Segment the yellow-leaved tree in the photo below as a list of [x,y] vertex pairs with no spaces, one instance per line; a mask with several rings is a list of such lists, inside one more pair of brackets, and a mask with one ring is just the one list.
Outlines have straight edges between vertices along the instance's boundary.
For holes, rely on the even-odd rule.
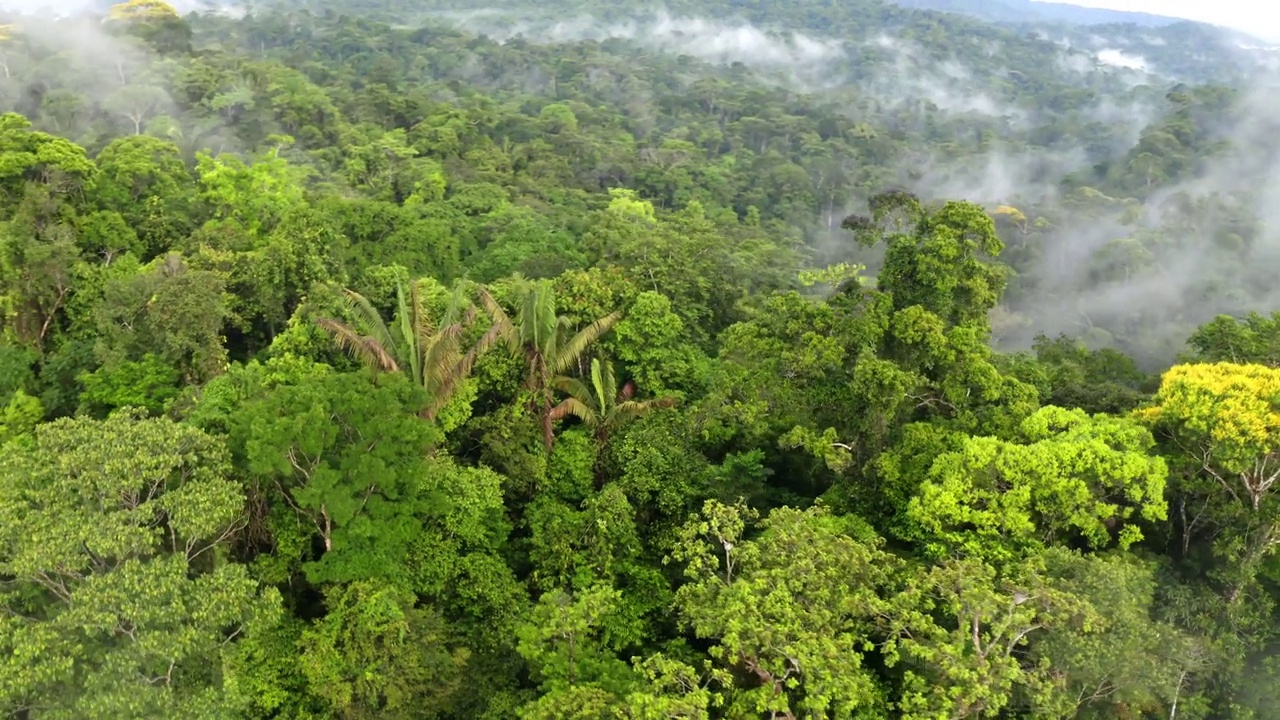
[[1200,470],[1218,482],[1232,498],[1255,511],[1259,510],[1280,478],[1280,370],[1253,364],[1214,363],[1177,365],[1165,373],[1153,406],[1139,411],[1140,415],[1171,440],[1185,458],[1198,465]]
[[1136,413],[1151,426],[1172,466],[1170,505],[1182,557],[1188,559],[1195,547],[1210,547],[1217,560],[1211,573],[1230,605],[1250,596],[1280,540],[1280,504],[1276,493],[1280,476],[1280,370],[1257,364],[1208,363],[1177,365],[1166,372],[1152,405]]
[[163,0],[128,0],[112,6],[108,11],[107,19],[113,21],[128,21],[178,19],[180,16],[174,7]]
[[152,50],[162,54],[182,54],[190,52],[191,29],[173,6],[163,0],[127,0],[109,7],[105,21],[124,34],[131,35],[145,42]]

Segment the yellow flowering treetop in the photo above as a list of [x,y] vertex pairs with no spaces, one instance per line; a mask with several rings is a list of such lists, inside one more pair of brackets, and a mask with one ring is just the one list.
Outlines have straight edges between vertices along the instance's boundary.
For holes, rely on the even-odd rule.
[[162,0],[128,0],[112,6],[108,12],[108,19],[114,21],[126,21],[180,19],[179,14],[173,6]]
[[1138,415],[1167,437],[1196,465],[1213,478],[1237,501],[1257,510],[1280,476],[1280,370],[1254,364],[1213,363],[1177,365],[1166,372],[1152,407],[1138,411]]

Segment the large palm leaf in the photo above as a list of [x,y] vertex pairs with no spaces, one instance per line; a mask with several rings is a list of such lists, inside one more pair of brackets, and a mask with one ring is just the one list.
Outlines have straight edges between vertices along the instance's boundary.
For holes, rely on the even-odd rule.
[[[553,352],[550,356],[547,363],[549,371],[553,373],[561,373],[566,371],[578,361],[590,346],[613,327],[622,317],[621,312],[616,311],[592,322],[572,336],[557,342]],[[568,329],[566,325],[562,331],[566,336]]]
[[512,352],[519,353],[523,348],[520,335],[515,324],[500,303],[497,302],[486,288],[480,287],[477,293],[480,305],[490,317],[492,323],[491,327],[482,340],[490,344],[501,342],[507,345]]
[[400,372],[396,345],[390,331],[378,312],[366,298],[353,290],[344,290],[346,302],[345,314],[352,319],[351,324],[331,318],[321,318],[316,321],[318,326],[330,333],[341,348],[371,369],[392,372]]
[[626,401],[616,404],[613,408],[609,418],[611,430],[623,426],[655,409],[673,407],[678,401],[670,396],[639,401]]
[[404,354],[408,361],[410,374],[416,383],[424,386],[423,364],[422,359],[424,335],[428,338],[433,334],[432,329],[427,323],[427,319],[422,311],[417,283],[410,282],[410,297],[406,299],[403,286],[397,281],[396,286],[397,310],[396,317],[399,321],[400,336],[405,343]]
[[550,411],[549,416],[552,421],[557,421],[570,416],[577,417],[590,427],[595,426],[598,416],[593,408],[577,399],[571,397],[563,400]]
[[545,366],[545,360],[554,353],[564,320],[557,315],[554,291],[548,282],[538,282],[524,292],[516,319],[516,324],[521,342],[527,353],[537,357]]
[[460,372],[465,376],[470,367],[463,368],[463,355],[461,347],[465,326],[471,319],[471,314],[465,314],[460,319],[458,303],[460,290],[456,289],[442,318],[438,328],[424,309],[418,284],[411,286],[409,311],[413,320],[405,330],[413,339],[415,362],[415,372],[420,379],[420,384],[435,396],[440,394],[441,389],[451,387],[458,381]]
[[511,317],[486,289],[481,288],[478,292],[480,303],[493,320],[492,341],[502,340],[515,352],[524,354],[530,362],[531,369],[544,370],[551,375],[561,373],[569,368],[585,353],[586,349],[615,325],[623,316],[618,311],[594,321],[575,333],[567,317],[557,315],[556,300],[553,287],[546,281],[526,284],[521,290],[515,317]]

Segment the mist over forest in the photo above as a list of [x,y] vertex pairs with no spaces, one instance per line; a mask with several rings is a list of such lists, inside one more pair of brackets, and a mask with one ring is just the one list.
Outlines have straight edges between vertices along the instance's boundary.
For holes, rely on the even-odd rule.
[[513,0],[0,0],[0,715],[17,718],[637,720],[1071,718],[1087,720],[1262,720],[1280,715],[1280,95],[1280,47],[1237,31],[1161,17],[1017,0],[668,0]]
[[[1173,39],[1187,56],[1179,28],[1123,33],[1110,28],[1085,33],[1031,27],[1031,39],[980,35],[933,47],[888,23],[866,26],[860,33],[820,35],[794,21],[769,24],[638,9],[626,19],[479,8],[426,15],[503,43],[512,39],[544,44],[624,40],[642,50],[674,53],[721,66],[739,64],[753,71],[757,80],[808,97],[850,117],[892,115],[891,132],[925,132],[926,123],[953,123],[949,141],[905,147],[888,165],[887,183],[931,200],[966,199],[990,208],[1013,207],[1026,218],[1016,250],[1035,249],[1011,261],[1019,275],[1006,299],[997,338],[1004,349],[1026,349],[1039,334],[1081,336],[1093,347],[1117,347],[1154,368],[1171,361],[1193,329],[1217,315],[1269,311],[1279,306],[1267,267],[1275,260],[1277,238],[1269,233],[1274,160],[1265,138],[1273,136],[1275,51],[1234,34],[1188,24],[1206,37],[1195,54],[1204,66],[1191,73],[1161,50]],[[1169,90],[1192,78],[1223,82],[1237,97],[1169,98]],[[876,188],[863,185],[847,192],[834,212],[856,213]],[[1045,95],[1024,69],[1047,64],[1053,69],[1040,80],[1065,96],[1045,108]],[[1203,205],[1195,223],[1172,219],[1189,206]],[[813,227],[790,217],[813,241]],[[876,261],[866,256],[832,256],[840,260]],[[1088,221],[1071,221],[1062,214],[1083,213]],[[1022,67],[1011,59],[1036,58]]]

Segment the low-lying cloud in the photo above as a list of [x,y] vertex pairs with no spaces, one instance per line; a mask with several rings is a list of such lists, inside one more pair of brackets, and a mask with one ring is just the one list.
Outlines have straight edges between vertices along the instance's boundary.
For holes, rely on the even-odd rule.
[[[1001,89],[1019,68],[1000,68],[998,42],[973,62],[884,33],[854,41],[772,30],[739,20],[698,18],[661,13],[638,19],[604,22],[588,17],[527,20],[495,10],[433,16],[502,42],[521,36],[531,43],[621,40],[656,51],[685,55],[718,64],[742,63],[800,91],[833,86],[823,99],[847,103],[851,114],[872,110],[889,123],[905,123],[914,138],[926,122],[957,123],[943,131],[950,142],[912,145],[897,165],[904,185],[928,199],[967,199],[988,207],[1010,203],[1026,210],[1032,222],[1040,209],[1053,218],[1048,227],[1016,235],[1011,252],[1027,275],[1026,293],[1011,292],[1006,310],[1017,314],[1000,336],[1007,347],[1025,347],[1037,333],[1085,335],[1097,344],[1116,343],[1146,359],[1168,360],[1194,326],[1218,313],[1280,308],[1280,284],[1259,279],[1280,264],[1280,125],[1273,117],[1280,90],[1259,86],[1244,99],[1237,119],[1220,131],[1238,150],[1204,164],[1192,178],[1148,197],[1145,202],[1097,199],[1082,202],[1061,185],[1065,176],[1078,171],[1085,175],[1096,162],[1121,160],[1156,113],[1163,89],[1124,91],[1117,84],[1156,82],[1146,58],[1118,44],[1064,46],[1058,61],[1082,87],[1095,83],[1088,75],[1100,72],[1111,88],[1096,105],[1055,111],[1011,103]],[[133,114],[140,125],[169,106],[167,98],[157,98],[152,106],[131,108],[126,86],[162,84],[148,79],[149,59],[135,46],[110,37],[91,21],[65,21],[43,35],[39,23],[31,23],[36,41],[67,56],[80,73],[79,88],[133,129]],[[602,88],[618,84],[616,102],[634,105],[630,115],[642,122],[651,99],[645,86],[623,85],[603,69],[593,69]],[[0,0],[0,7],[24,13],[49,9],[41,0]],[[1074,130],[1043,137],[1035,132],[1065,118]],[[58,4],[58,15],[75,13],[74,7],[103,6],[85,0]],[[840,209],[832,206],[819,223],[831,235]],[[215,6],[210,0],[187,0],[181,9],[207,11]],[[526,81],[536,88],[549,81],[537,67]],[[1184,211],[1187,206],[1219,203],[1215,211]],[[484,75],[482,62],[473,60],[473,73]],[[1223,289],[1224,278],[1233,279],[1239,287]],[[1141,337],[1142,347],[1124,343]]]
[[[223,152],[239,148],[233,134],[216,117],[196,119],[180,117],[179,106],[169,94],[166,67],[141,40],[109,32],[98,12],[105,3],[85,1],[52,7],[30,0],[1,0],[10,10],[49,11],[26,15],[16,21],[17,31],[0,58],[0,112],[16,111],[31,117],[37,128],[67,137],[93,148],[102,141],[102,117],[109,117],[114,125],[109,136],[151,133],[174,141],[185,153],[207,148]],[[189,9],[223,7],[221,1],[192,0],[178,5]],[[67,9],[75,6],[96,8],[94,12],[77,14]],[[52,83],[48,68],[54,64],[61,69]]]
[[[32,16],[40,16],[52,18],[69,18],[88,13],[104,13],[114,3],[110,0],[0,0],[0,11]],[[165,0],[178,12],[182,14],[193,12],[215,12],[239,14],[242,10],[241,3],[224,0]]]
[[1230,149],[1204,159],[1190,177],[1153,192],[1142,202],[1095,196],[1093,200],[1077,207],[1058,199],[1057,227],[1035,236],[1039,259],[1027,269],[1032,280],[1027,292],[1010,298],[1010,306],[1022,316],[1023,324],[1003,338],[1007,347],[1025,347],[1037,333],[1083,335],[1095,346],[1118,346],[1154,368],[1172,359],[1194,328],[1220,314],[1267,313],[1280,309],[1280,285],[1274,281],[1275,268],[1280,267],[1280,123],[1273,110],[1280,102],[1280,84],[1258,85],[1247,90],[1232,113],[1222,108],[1220,127],[1199,144],[1200,153],[1216,139],[1228,140]]
[[812,66],[831,62],[845,55],[842,44],[834,40],[820,39],[796,32],[770,32],[748,23],[676,16],[661,11],[650,18],[615,22],[603,22],[589,16],[551,21],[526,19],[512,22],[499,11],[475,11],[473,12],[440,14],[440,18],[452,21],[470,31],[482,33],[499,41],[522,37],[542,43],[558,43],[588,40],[624,39],[661,51],[686,55],[710,62],[723,63],[739,62],[749,66]]
[[1148,64],[1144,57],[1129,54],[1117,49],[1111,48],[1101,50],[1097,54],[1097,58],[1100,63],[1110,66],[1143,71],[1148,70]]

